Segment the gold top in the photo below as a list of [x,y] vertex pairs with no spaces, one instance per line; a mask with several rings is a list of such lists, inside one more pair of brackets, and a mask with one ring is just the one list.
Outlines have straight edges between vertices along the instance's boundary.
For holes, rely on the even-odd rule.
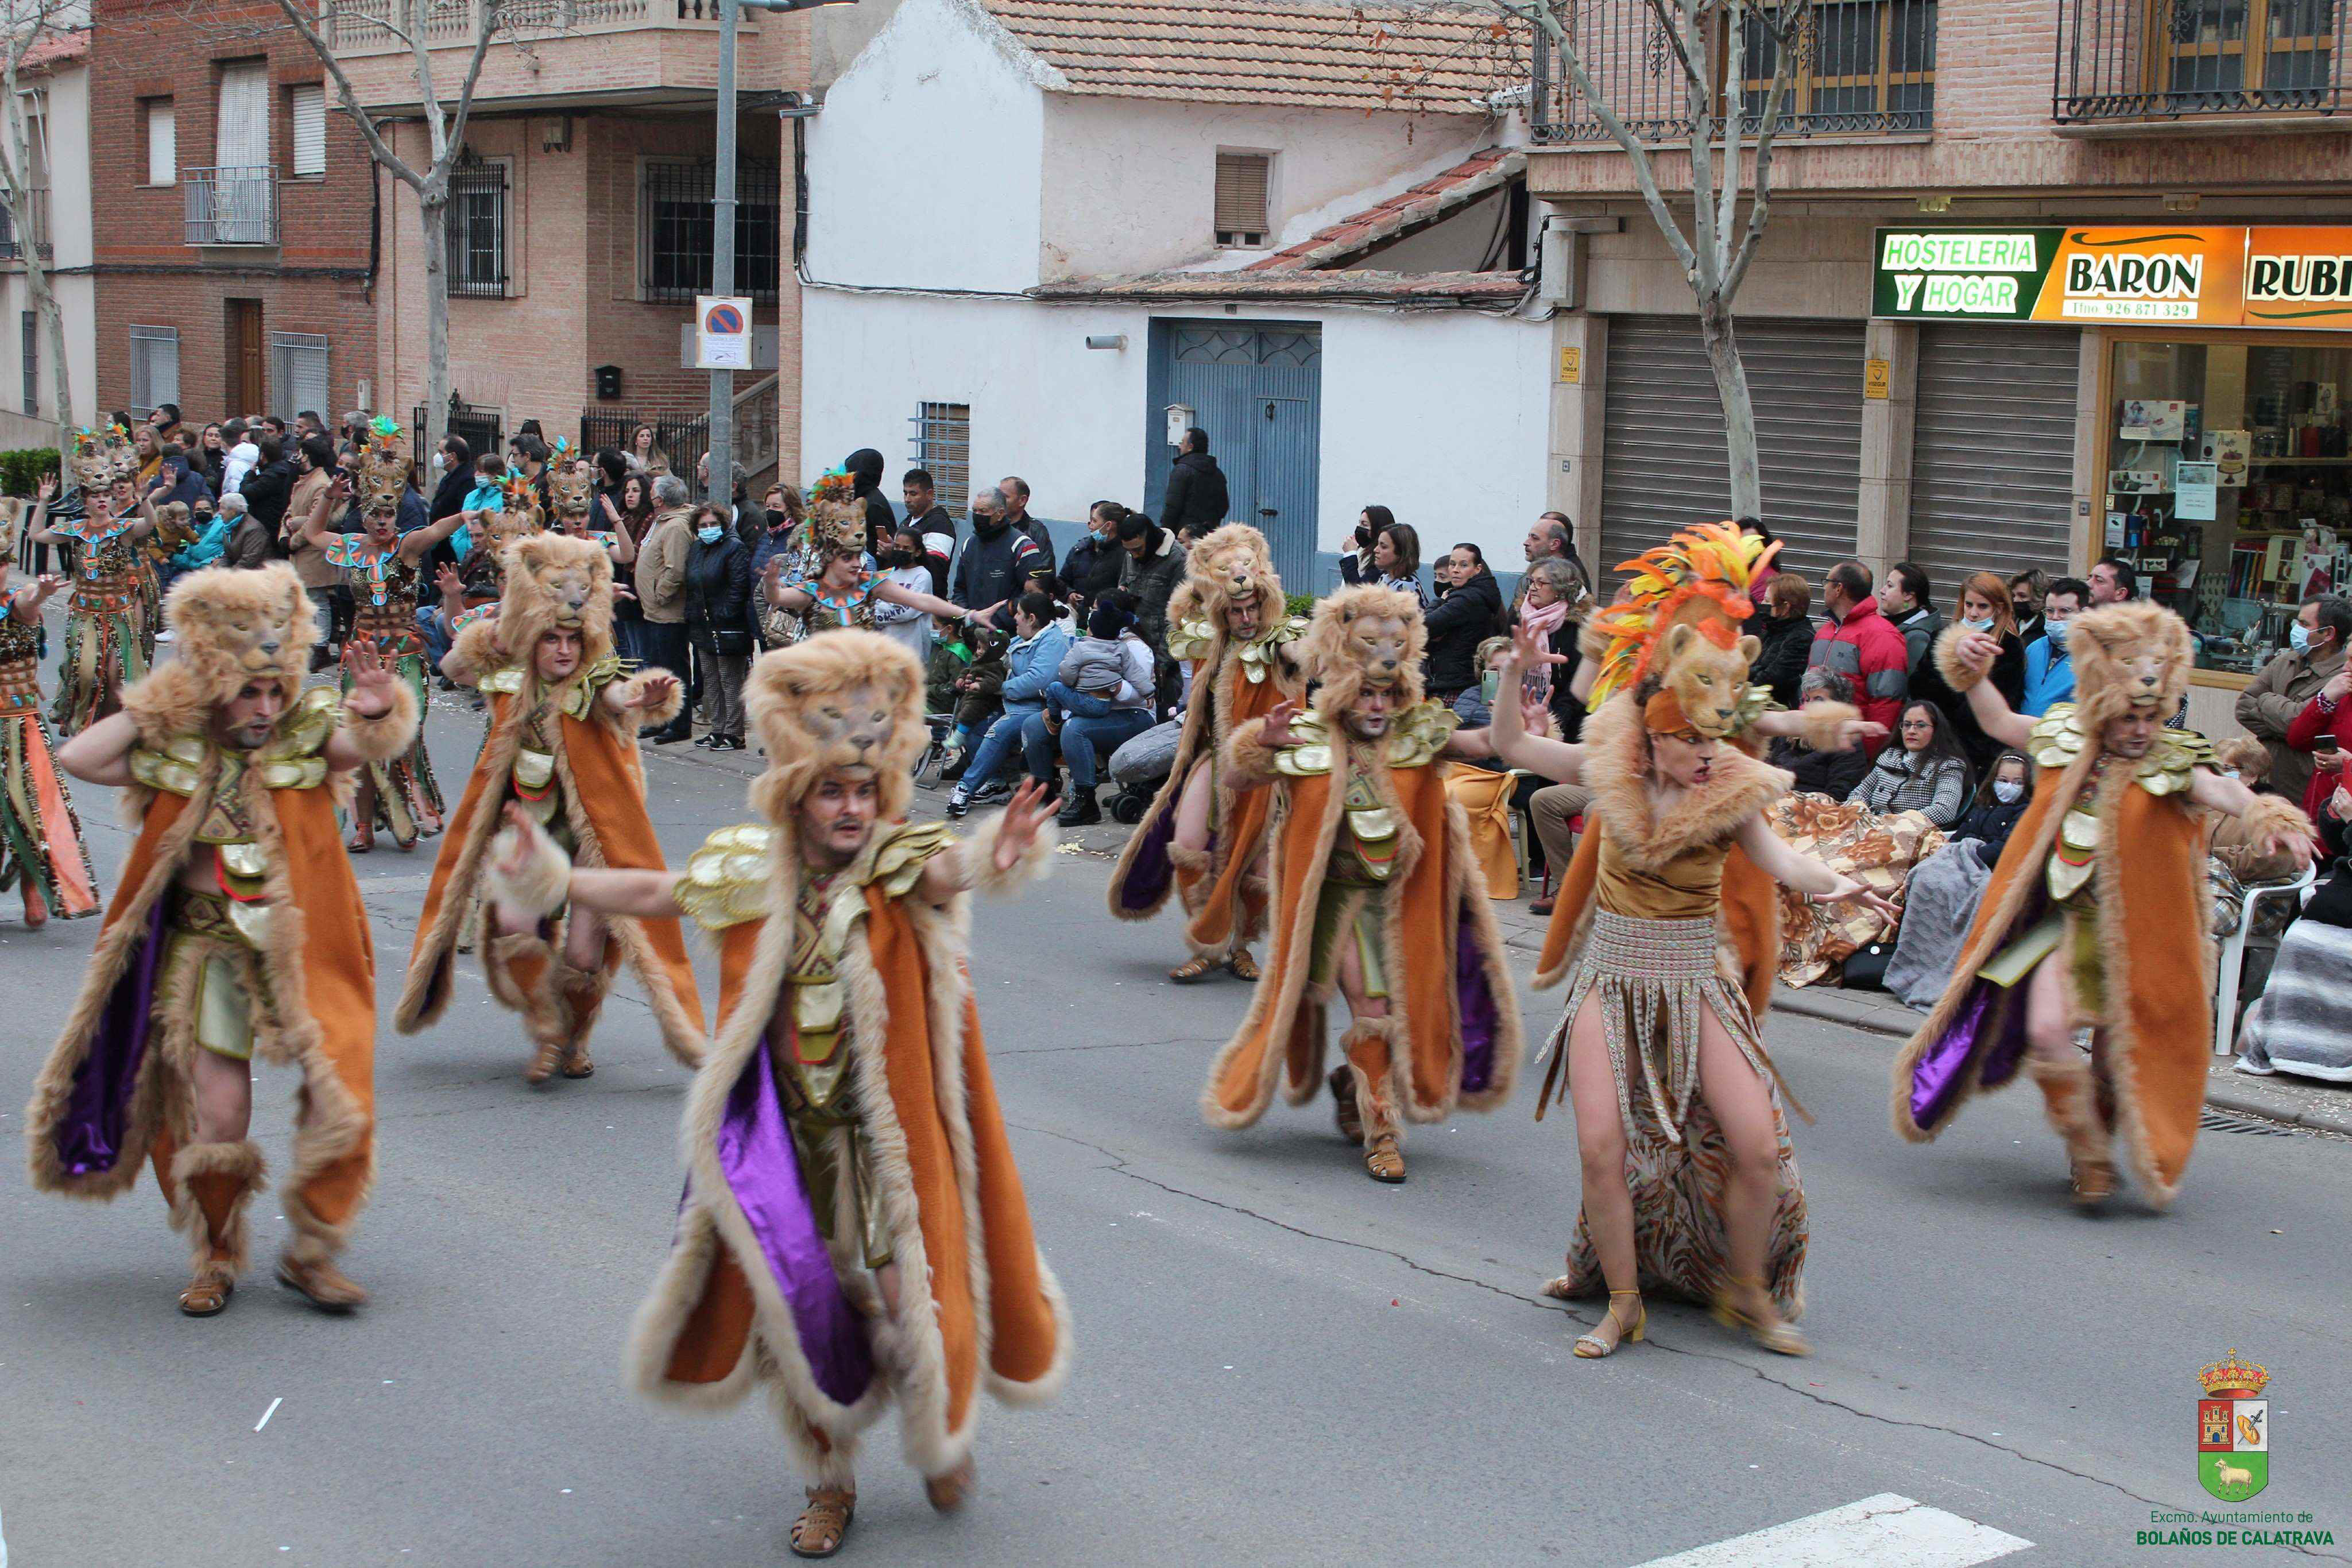
[[[273,789],[314,788],[324,782],[329,769],[321,752],[341,721],[341,700],[331,688],[321,686],[304,692],[278,726],[270,742],[250,754],[218,747],[207,735],[174,735],[160,747],[134,747],[127,762],[134,781],[147,788],[193,799],[203,782],[206,763],[216,750],[240,768],[249,765],[259,769],[263,788]],[[224,768],[223,779],[234,779],[234,773]]]
[[[604,687],[623,675],[623,663],[618,655],[610,655],[584,666],[549,695],[551,704],[575,720],[586,720]],[[511,695],[522,694],[532,676],[522,665],[507,665],[479,677],[476,688],[482,693]]]
[[[2195,767],[2211,765],[2211,744],[2200,733],[2184,729],[2159,728],[2154,744],[2135,767],[2134,781],[2153,796],[2166,796],[2188,789]],[[2039,767],[2064,768],[2096,740],[2081,724],[2076,704],[2063,703],[2053,705],[2033,727],[2027,747]]]
[[[1427,699],[1398,711],[1383,738],[1381,759],[1392,769],[1425,766],[1438,756],[1460,723],[1457,716],[1433,699]],[[1294,742],[1278,752],[1274,762],[1278,772],[1292,778],[1328,774],[1334,767],[1334,738],[1324,715],[1310,709],[1291,721]]]
[[[769,865],[777,831],[768,824],[734,825],[713,832],[690,856],[673,894],[681,910],[707,930],[715,932],[769,915]],[[958,841],[943,823],[900,823],[880,827],[840,880],[841,887],[881,886],[889,897],[904,897],[920,878],[929,860]],[[852,919],[866,907],[861,898],[844,901]]]
[[1656,920],[1713,918],[1719,906],[1723,866],[1733,842],[1729,837],[1709,843],[1689,846],[1653,871],[1637,870],[1625,860],[1612,835],[1603,829],[1597,862],[1595,894],[1599,907],[1621,917]]

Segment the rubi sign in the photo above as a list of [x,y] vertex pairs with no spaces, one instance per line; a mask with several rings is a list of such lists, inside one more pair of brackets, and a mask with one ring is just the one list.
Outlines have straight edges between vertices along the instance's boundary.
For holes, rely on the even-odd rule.
[[2282,325],[2352,329],[2352,229],[2312,227],[2018,227],[1877,231],[1874,259],[1874,315],[1891,318],[2240,327]]

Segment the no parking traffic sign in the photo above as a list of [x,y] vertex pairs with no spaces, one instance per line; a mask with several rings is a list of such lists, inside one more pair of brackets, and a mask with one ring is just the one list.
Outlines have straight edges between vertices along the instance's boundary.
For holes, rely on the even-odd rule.
[[750,370],[752,363],[752,301],[749,298],[697,296],[695,368],[705,370]]

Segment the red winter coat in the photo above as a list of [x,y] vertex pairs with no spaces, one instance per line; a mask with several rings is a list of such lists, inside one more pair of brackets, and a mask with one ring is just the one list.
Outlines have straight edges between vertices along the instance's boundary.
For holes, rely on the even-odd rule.
[[[1881,615],[1874,599],[1867,597],[1850,608],[1843,621],[1825,620],[1817,632],[1809,655],[1808,669],[1825,666],[1852,682],[1854,700],[1864,718],[1885,726],[1890,735],[1895,730],[1908,695],[1908,647],[1904,634]],[[1884,738],[1864,742],[1864,748],[1873,757],[1886,742]]]
[[[2312,752],[2322,735],[2335,735],[2344,754],[2352,755],[2352,700],[2337,704],[2332,715],[2323,709],[2320,698],[2315,695],[2291,723],[2287,734],[2287,746],[2299,752]],[[2315,771],[2301,804],[2315,822],[2335,789],[2347,779],[2341,768],[2336,771]]]

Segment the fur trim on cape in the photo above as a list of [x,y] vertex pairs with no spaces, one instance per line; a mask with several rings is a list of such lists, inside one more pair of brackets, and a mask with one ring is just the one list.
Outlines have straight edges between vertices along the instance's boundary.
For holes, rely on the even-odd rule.
[[1639,872],[1654,872],[1691,847],[1727,839],[1747,821],[1791,789],[1792,774],[1758,760],[1735,747],[1717,747],[1711,777],[1704,787],[1685,793],[1662,817],[1656,814],[1646,784],[1650,758],[1641,711],[1628,692],[1588,717],[1582,735],[1587,755],[1583,773],[1600,825],[1626,862]]
[[499,639],[497,620],[494,616],[470,622],[458,632],[451,649],[442,661],[442,673],[452,681],[466,686],[476,686],[483,676],[507,665],[510,661]]

